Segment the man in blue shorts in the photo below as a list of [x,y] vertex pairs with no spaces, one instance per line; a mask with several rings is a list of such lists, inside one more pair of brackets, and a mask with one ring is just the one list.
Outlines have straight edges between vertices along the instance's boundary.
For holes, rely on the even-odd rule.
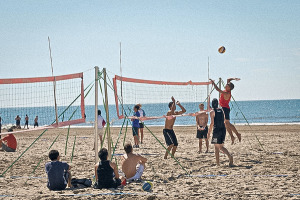
[[[140,126],[139,125],[139,119],[131,119],[132,123],[132,128],[134,140],[134,144],[133,148],[139,148],[139,142],[138,131]],[[137,105],[135,105],[134,108],[134,116],[136,117],[140,117],[140,114],[138,110],[139,110],[139,106]]]
[[[173,128],[176,119],[177,118],[171,115],[178,115],[182,114],[186,112],[186,109],[181,105],[179,101],[175,102],[175,100],[173,96],[171,98],[172,100],[173,101],[168,104],[170,110],[167,112],[167,116],[165,122],[165,129],[164,127],[163,132],[165,139],[166,143],[168,146],[167,150],[165,154],[164,159],[167,159],[168,153],[169,151],[170,153],[171,151],[173,158],[176,151],[178,144],[176,136],[174,131]],[[176,103],[181,109],[181,111],[175,111],[176,109]]]

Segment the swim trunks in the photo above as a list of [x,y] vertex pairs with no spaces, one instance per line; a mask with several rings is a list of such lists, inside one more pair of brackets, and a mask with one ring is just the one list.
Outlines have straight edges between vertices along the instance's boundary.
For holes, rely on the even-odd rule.
[[174,144],[174,146],[178,146],[178,144],[176,136],[174,131],[172,130],[174,129],[163,129],[163,133],[165,138],[166,143],[169,147],[172,144]]
[[198,130],[197,128],[197,136],[196,137],[200,139],[207,138],[208,129],[207,125],[204,130]]

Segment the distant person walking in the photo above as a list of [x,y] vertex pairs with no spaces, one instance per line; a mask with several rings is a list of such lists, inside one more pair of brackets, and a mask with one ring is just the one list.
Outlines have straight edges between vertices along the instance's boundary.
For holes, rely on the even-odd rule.
[[[140,139],[142,145],[143,143],[143,131],[144,125],[142,121],[140,119],[139,123],[139,127]],[[143,106],[140,104],[136,104],[140,107],[139,110],[138,110],[140,114],[140,117],[144,117],[146,116],[145,112],[141,107]]]
[[18,114],[15,119],[16,121],[16,127],[17,129],[21,129],[20,123],[21,119]]
[[36,116],[34,120],[34,128],[39,126],[38,123],[38,116]]
[[28,124],[28,122],[29,118],[27,114],[26,113],[25,120],[24,130],[27,125],[27,129],[29,129]]

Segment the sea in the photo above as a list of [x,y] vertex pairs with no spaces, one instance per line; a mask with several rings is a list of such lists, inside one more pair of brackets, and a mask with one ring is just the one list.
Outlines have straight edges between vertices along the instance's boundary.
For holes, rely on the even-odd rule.
[[[300,124],[300,99],[291,99],[289,100],[266,100],[244,101],[232,101],[230,105],[231,109],[230,117],[231,123],[243,125],[247,124],[258,125],[269,125],[292,124]],[[15,124],[15,118],[18,114],[21,118],[21,126],[24,126],[26,113],[29,117],[29,127],[33,127],[33,120],[37,114],[39,117],[39,126],[50,125],[55,119],[55,111],[54,107],[18,107],[16,108],[0,108],[0,116],[2,119],[2,126],[10,126]],[[157,103],[155,104],[143,104],[142,108],[145,112],[147,116],[160,116],[165,115],[169,109],[167,103]],[[95,105],[85,105],[86,123],[74,125],[78,127],[92,127],[95,116]],[[121,126],[124,120],[122,119],[118,119],[115,105],[109,105],[109,116],[111,125],[117,127]],[[189,116],[184,116],[176,118],[175,126],[192,126],[196,124],[195,117]],[[188,113],[194,113],[199,111],[198,103],[182,102],[181,104],[185,107]],[[165,121],[164,119],[156,119],[154,120],[148,120],[144,122],[146,126],[163,126]],[[65,114],[60,116],[59,120],[66,121],[77,107],[72,105]],[[124,105],[124,111],[128,116],[132,116],[133,105]],[[99,105],[98,108],[102,111],[102,115],[106,120],[106,113],[103,105]],[[75,113],[73,117],[77,119],[81,117],[79,109]],[[58,115],[66,108],[61,106],[58,110]],[[129,125],[132,122],[128,121]]]

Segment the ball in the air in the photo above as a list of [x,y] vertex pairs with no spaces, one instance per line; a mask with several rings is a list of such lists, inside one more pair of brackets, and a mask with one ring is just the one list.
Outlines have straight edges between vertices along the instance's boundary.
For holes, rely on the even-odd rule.
[[153,184],[149,181],[147,181],[143,183],[142,188],[144,191],[148,191],[152,190],[153,186]]
[[224,54],[226,50],[224,46],[220,46],[222,47],[219,47],[218,52],[222,54],[223,52]]

